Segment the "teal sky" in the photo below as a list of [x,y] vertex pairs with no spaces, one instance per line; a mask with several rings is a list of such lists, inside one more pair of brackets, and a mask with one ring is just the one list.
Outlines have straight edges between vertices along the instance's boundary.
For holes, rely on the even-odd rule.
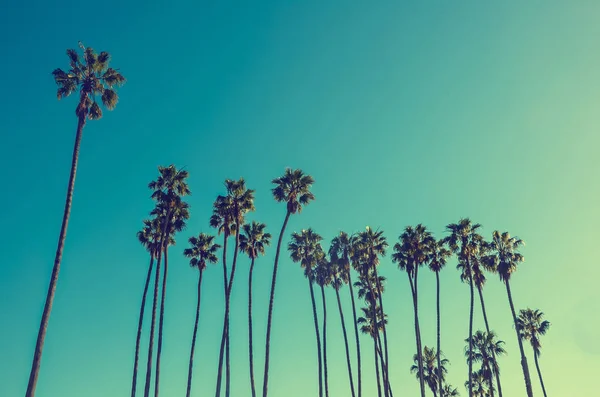
[[[401,2],[248,2],[228,3],[188,1],[160,2],[62,2],[59,7],[43,1],[4,4],[0,19],[2,102],[0,159],[4,194],[0,195],[2,259],[0,266],[0,396],[16,396],[24,394],[59,231],[76,123],[74,98],[57,102],[51,70],[68,65],[65,49],[77,47],[77,41],[112,54],[113,63],[127,78],[117,109],[85,127],[68,237],[38,384],[38,397],[123,396],[129,395],[138,312],[148,258],[134,236],[152,206],[146,184],[157,176],[157,166],[173,163],[190,171],[192,217],[170,253],[161,390],[165,397],[185,394],[188,357],[194,317],[196,275],[181,254],[190,235],[212,231],[208,226],[212,200],[223,191],[223,179],[244,177],[256,193],[256,212],[248,217],[262,222],[277,236],[286,209],[271,198],[270,181],[290,165],[314,175],[316,201],[291,219],[286,235],[311,226],[328,241],[341,230],[356,232],[368,225],[382,228],[392,244],[405,226],[423,222],[440,238],[446,225],[466,216],[483,225],[486,238],[497,228],[525,239],[525,262],[513,279],[513,294],[517,308],[540,308],[552,323],[540,361],[548,392],[554,396],[589,396],[600,365],[598,271],[600,79],[600,3],[593,1],[494,2],[430,2],[418,5]],[[270,396],[315,396],[317,388],[314,332],[307,282],[285,252],[280,267],[273,325]],[[390,370],[395,395],[416,396],[419,384],[408,371],[415,351],[410,295],[406,275],[395,268],[387,255],[380,270],[390,280],[383,300],[389,316]],[[192,393],[197,396],[213,393],[224,304],[219,264],[208,269],[205,279]],[[465,395],[464,339],[468,334],[468,287],[460,283],[454,260],[442,273],[442,348],[450,360],[449,379]],[[505,395],[525,396],[516,340],[505,290],[493,275],[484,290],[491,326],[506,343],[508,355],[500,359]],[[232,299],[232,396],[250,396],[247,363],[247,258],[240,257]],[[255,352],[258,380],[262,374],[267,303],[274,248],[255,265]],[[328,291],[330,396],[349,396],[341,331],[332,291]],[[424,345],[435,345],[435,277],[423,272],[420,307]],[[366,397],[375,395],[371,340],[362,337]],[[475,327],[483,328],[479,305],[475,306]],[[532,372],[535,395],[542,395],[536,375]],[[347,289],[342,290],[343,303],[350,316]]]

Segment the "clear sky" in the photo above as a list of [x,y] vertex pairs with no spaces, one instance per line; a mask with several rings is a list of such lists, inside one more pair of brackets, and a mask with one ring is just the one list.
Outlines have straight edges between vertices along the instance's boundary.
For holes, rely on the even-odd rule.
[[[513,279],[513,294],[517,308],[540,308],[553,325],[544,340],[541,364],[548,392],[554,396],[589,396],[600,368],[598,272],[600,79],[600,3],[593,1],[429,2],[417,5],[400,2],[245,2],[222,4],[195,1],[149,2],[8,2],[0,14],[2,95],[0,160],[4,194],[0,195],[2,259],[0,263],[0,397],[24,395],[61,220],[76,123],[74,98],[57,102],[51,70],[69,65],[64,50],[77,47],[77,41],[112,54],[113,63],[127,78],[117,109],[85,127],[71,221],[38,384],[38,397],[127,396],[130,391],[136,325],[148,257],[134,236],[152,206],[146,186],[161,165],[185,166],[190,173],[192,217],[170,255],[161,387],[164,397],[184,395],[194,314],[197,275],[181,254],[190,235],[213,231],[207,226],[213,199],[223,192],[223,179],[244,177],[256,193],[256,212],[248,217],[266,223],[276,237],[286,209],[271,198],[269,182],[288,166],[302,169],[314,176],[316,201],[290,220],[287,234],[311,226],[328,241],[341,230],[356,232],[368,225],[382,228],[392,244],[405,226],[423,222],[441,238],[445,225],[465,216],[483,224],[484,235],[506,230],[526,240],[525,262]],[[315,396],[317,388],[314,332],[308,287],[300,268],[283,253],[274,312],[270,396]],[[415,348],[408,281],[387,255],[380,270],[390,280],[383,300],[389,316],[390,372],[395,395],[416,396],[419,384],[408,371]],[[224,302],[219,264],[206,271],[195,365],[193,396],[213,393]],[[468,287],[460,282],[454,259],[442,274],[442,348],[450,360],[449,379],[465,395],[464,339],[468,334]],[[525,396],[515,333],[504,288],[493,275],[484,290],[491,326],[506,343],[508,355],[500,359],[505,396]],[[232,297],[232,396],[249,396],[246,308],[248,260],[241,256]],[[255,351],[258,387],[262,373],[267,304],[274,249],[257,261],[255,276]],[[328,291],[330,396],[349,396],[343,346],[333,291]],[[435,276],[423,271],[420,285],[423,343],[435,345]],[[366,397],[375,395],[371,341],[362,337]],[[535,395],[541,395],[531,352],[527,346]],[[484,328],[479,306],[475,306],[475,328]],[[347,289],[341,292],[345,309],[350,310]]]

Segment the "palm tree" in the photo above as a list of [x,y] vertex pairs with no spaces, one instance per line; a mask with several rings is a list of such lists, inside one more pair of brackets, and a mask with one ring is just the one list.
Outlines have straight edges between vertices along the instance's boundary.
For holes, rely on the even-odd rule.
[[315,267],[323,260],[324,254],[320,242],[323,238],[311,229],[301,231],[301,233],[292,233],[292,239],[288,245],[288,251],[289,251],[293,262],[299,262],[308,281],[310,290],[317,344],[318,366],[319,397],[323,397],[322,376],[322,354],[319,327],[313,286],[317,276]]
[[472,372],[471,380],[466,382],[465,381],[465,386],[469,389],[470,397],[490,397],[490,392],[487,381],[486,377],[482,370]]
[[[374,291],[370,292],[377,297],[380,310],[385,313],[382,300],[382,287],[377,272],[377,266],[380,264],[379,257],[385,255],[388,244],[382,231],[375,231],[371,228],[367,226],[365,231],[358,233],[355,248],[357,258],[361,269],[361,274],[368,275],[369,272],[373,273],[375,285],[370,287],[376,289],[376,295]],[[379,346],[381,346],[385,357],[382,361],[382,369],[384,389],[384,395],[387,397],[390,393],[389,372],[387,335],[386,328],[386,321],[382,322],[383,346],[379,340]],[[371,305],[373,310],[376,305]],[[380,339],[378,332],[376,337]],[[372,278],[366,277],[369,281]]]
[[441,397],[455,397],[460,396],[460,394],[457,389],[452,386],[448,384],[446,384],[443,388],[441,393],[440,396]]
[[197,303],[196,314],[191,347],[188,373],[188,377],[186,397],[190,397],[193,368],[193,362],[200,310],[201,296],[201,290],[202,276],[207,263],[217,263],[218,259],[216,253],[221,246],[213,243],[215,237],[200,232],[197,238],[193,236],[188,239],[191,247],[184,250],[184,256],[190,259],[190,265],[198,269],[199,273],[197,292]]
[[276,185],[272,190],[274,198],[277,202],[286,202],[286,215],[279,235],[274,264],[270,293],[266,335],[265,363],[263,385],[263,397],[267,397],[268,389],[269,359],[270,357],[270,338],[274,297],[279,258],[281,243],[290,215],[301,212],[303,207],[315,199],[313,193],[309,191],[314,181],[313,177],[305,174],[299,169],[293,170],[288,167],[283,176],[273,179],[272,183]]
[[437,359],[440,355],[432,348],[425,346],[422,355],[416,354],[412,357],[415,364],[410,367],[410,372],[416,374],[417,380],[424,379],[434,395],[434,397],[438,396],[437,391],[438,383],[440,383],[439,374],[441,374],[442,383],[447,373],[446,365],[450,362],[446,359],[441,359],[441,367],[436,366]]
[[[490,396],[494,397],[493,375],[499,376],[499,365],[495,357],[506,353],[503,347],[504,342],[500,340],[496,340],[496,335],[493,331],[489,332],[483,332],[479,330],[473,335],[471,342],[467,339],[464,340],[469,344],[465,349],[465,356],[468,363],[473,362],[481,363],[481,367],[480,372],[486,377]],[[473,350],[469,350],[468,346],[471,346]]]
[[150,261],[142,297],[137,331],[135,352],[134,359],[134,365],[132,381],[132,397],[135,397],[137,386],[137,378],[140,344],[141,336],[147,293],[155,259],[157,259],[160,248],[160,244],[161,234],[159,219],[155,218],[151,220],[143,220],[144,226],[137,234],[138,240],[150,254]]
[[187,181],[189,175],[187,171],[183,170],[179,170],[173,165],[166,167],[158,166],[159,176],[156,181],[152,181],[148,186],[153,192],[152,197],[157,203],[155,209],[150,213],[159,217],[163,220],[163,240],[162,250],[164,254],[164,264],[159,327],[158,334],[154,397],[158,397],[159,393],[160,370],[162,347],[165,299],[166,299],[166,286],[168,271],[168,246],[171,245],[171,238],[177,232],[182,231],[185,227],[185,222],[189,217],[189,205],[181,199],[183,197],[191,194]]
[[[350,284],[350,290],[352,302],[355,325],[357,345],[357,354],[360,358],[360,345],[358,343],[358,331],[356,321],[356,314],[354,310],[354,296],[352,292],[350,273],[350,250],[351,248],[350,239],[346,233],[342,232],[332,240],[329,251],[331,267],[331,275],[332,277],[331,284],[335,291],[337,300],[344,340],[347,362],[349,380],[352,397],[356,396],[354,387],[348,340],[343,312],[339,292],[340,288],[345,284]],[[359,360],[359,386],[360,384],[360,359]],[[360,395],[360,385],[359,387],[359,397]]]
[[[217,380],[216,396],[220,395],[222,367],[222,359],[226,343],[229,347],[229,323],[230,301],[231,291],[237,263],[237,256],[239,249],[239,230],[244,221],[245,214],[250,211],[254,211],[254,190],[246,188],[245,180],[241,177],[238,181],[227,179],[225,185],[227,193],[222,210],[224,210],[233,223],[235,235],[235,244],[233,260],[230,277],[228,277],[225,289],[225,309],[224,322],[220,350],[219,366]],[[230,391],[230,371],[229,348],[227,346],[226,359],[226,396],[229,397]]]
[[434,248],[435,241],[430,232],[422,225],[420,224],[415,227],[410,226],[406,227],[404,231],[399,237],[399,242],[394,245],[394,252],[392,255],[392,262],[397,263],[400,270],[406,271],[408,277],[412,295],[414,315],[415,336],[416,340],[418,369],[417,373],[420,383],[421,397],[425,397],[425,384],[421,340],[420,330],[418,316],[418,272],[419,268],[428,261]]
[[[437,368],[441,369],[441,359],[440,355],[441,347],[440,302],[440,286],[439,273],[446,264],[451,252],[446,248],[443,240],[432,242],[432,248],[430,252],[431,255],[428,263],[429,269],[435,273],[436,277],[436,305],[437,327]],[[438,375],[438,388],[441,396],[443,393],[443,380],[440,372]]]
[[320,257],[317,266],[314,270],[316,284],[320,286],[322,299],[323,317],[323,328],[322,332],[323,342],[323,357],[324,379],[325,396],[329,397],[328,388],[328,378],[327,355],[327,316],[325,292],[324,288],[332,283],[332,272],[331,265],[323,253]]
[[519,332],[521,339],[529,340],[534,352],[534,359],[544,396],[546,397],[546,392],[543,380],[538,361],[538,358],[541,353],[541,348],[540,337],[546,334],[550,326],[550,322],[546,320],[543,320],[544,313],[537,309],[533,310],[528,308],[524,310],[522,309],[517,320]]
[[516,237],[511,237],[508,232],[504,232],[494,231],[492,241],[489,246],[492,254],[485,258],[488,267],[494,269],[498,274],[506,287],[510,307],[516,330],[521,357],[521,364],[524,376],[526,390],[528,397],[532,397],[533,395],[528,365],[520,335],[520,329],[513,302],[510,286],[510,280],[512,275],[517,269],[518,265],[524,261],[524,257],[517,250],[524,245],[523,241]]
[[380,347],[380,342],[378,342],[378,336],[383,327],[383,324],[387,322],[386,316],[378,306],[374,308],[370,307],[377,300],[372,300],[373,303],[367,303],[367,307],[361,308],[363,316],[359,317],[357,321],[361,326],[361,332],[370,335],[373,339],[376,380],[378,393],[378,397],[381,397],[381,382],[379,372],[379,363],[382,357],[382,353]]
[[251,261],[248,282],[248,318],[249,340],[249,362],[252,397],[256,397],[254,375],[253,356],[252,313],[252,278],[255,261],[259,254],[264,256],[265,252],[265,247],[270,245],[271,234],[264,231],[266,227],[265,224],[254,221],[250,224],[244,224],[242,228],[242,234],[240,235],[239,250],[247,254]]
[[76,175],[82,132],[87,119],[94,120],[102,118],[102,111],[95,96],[99,95],[104,106],[109,110],[113,110],[118,102],[118,96],[113,87],[123,85],[126,79],[114,69],[109,67],[110,54],[106,52],[97,53],[90,47],[84,48],[80,41],[79,45],[85,54],[81,60],[76,50],[70,49],[66,52],[70,62],[70,68],[68,72],[56,68],[52,73],[58,87],[56,96],[59,100],[70,95],[79,89],[79,100],[76,110],[78,121],[63,218],[51,277],[37,338],[27,390],[26,397],[34,397],[40,367],[43,348],[57,283],[70,213]]
[[[458,253],[458,264],[457,269],[462,270],[461,277],[462,280],[468,280],[470,289],[470,305],[469,328],[469,344],[472,340],[473,330],[474,294],[474,289],[471,265],[475,257],[477,257],[479,250],[484,245],[483,237],[477,232],[481,228],[481,224],[473,224],[469,218],[463,218],[456,224],[451,224],[447,225],[447,231],[451,233],[444,241],[448,242],[451,251]],[[470,360],[467,385],[469,389],[469,395],[472,395],[472,363]],[[472,350],[471,344],[468,350]]]

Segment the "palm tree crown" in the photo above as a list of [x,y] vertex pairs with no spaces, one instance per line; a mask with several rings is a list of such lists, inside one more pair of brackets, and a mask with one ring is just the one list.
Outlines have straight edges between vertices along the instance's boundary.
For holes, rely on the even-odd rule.
[[188,239],[191,247],[184,250],[184,256],[190,259],[190,266],[197,268],[201,271],[205,269],[208,262],[213,264],[219,262],[216,253],[221,246],[213,243],[215,237],[201,232],[197,237],[193,236]]
[[272,237],[270,233],[265,232],[266,225],[255,221],[250,224],[244,224],[242,227],[242,232],[240,235],[240,251],[246,253],[250,259],[254,259],[261,255],[265,255],[265,247],[270,245],[271,237]]
[[502,281],[508,281],[513,273],[517,270],[518,264],[524,262],[524,256],[517,251],[524,245],[524,241],[516,237],[511,237],[509,233],[507,232],[500,233],[499,231],[494,231],[491,243],[489,244],[489,248],[492,252],[492,255],[486,256],[486,264],[497,272]]
[[550,326],[550,322],[546,320],[543,320],[544,313],[537,309],[533,310],[528,308],[521,310],[517,320],[519,332],[521,338],[530,342],[535,353],[539,357],[541,347],[540,336],[545,335]]
[[309,190],[314,182],[313,176],[305,175],[300,169],[292,170],[291,168],[287,168],[283,176],[273,179],[272,183],[276,185],[272,190],[274,198],[277,202],[287,202],[287,211],[292,214],[299,213],[301,212],[303,207],[315,199],[313,193]]

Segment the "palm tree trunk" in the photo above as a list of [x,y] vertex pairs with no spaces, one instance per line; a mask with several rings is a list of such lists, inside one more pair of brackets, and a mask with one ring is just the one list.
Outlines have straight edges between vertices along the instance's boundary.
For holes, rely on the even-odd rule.
[[[78,120],[78,124],[72,158],[70,174],[63,217],[59,239],[46,299],[38,333],[26,395],[26,397],[34,397],[41,363],[42,354],[45,338],[48,326],[49,318],[51,312],[59,274],[63,250],[65,242],[73,195],[79,154],[83,128],[86,122],[86,115],[81,115]],[[81,94],[81,102],[85,99]]]
[[193,333],[192,343],[191,347],[189,364],[187,388],[186,397],[190,397],[193,369],[193,362],[195,346],[198,326],[201,298],[201,286],[203,271],[201,264],[199,270],[199,275],[197,295],[197,306],[195,322]]
[[381,385],[379,371],[379,360],[377,352],[377,340],[374,336],[373,338],[374,346],[374,355],[375,363],[376,379],[377,383],[378,397],[382,397],[381,390]]
[[256,397],[253,361],[253,342],[252,309],[252,280],[253,270],[255,262],[254,256],[251,260],[251,264],[249,272],[248,289],[248,319],[249,341],[249,361],[250,377],[251,385],[252,397]]
[[415,277],[414,284],[410,272],[407,271],[407,275],[409,279],[409,283],[411,288],[413,304],[414,318],[415,333],[417,352],[417,357],[419,376],[420,389],[421,393],[421,397],[425,397],[425,385],[423,375],[423,368],[422,349],[420,337],[420,331],[418,317],[417,287],[417,268],[415,268]]
[[[495,374],[496,382],[498,390],[499,397],[502,397],[502,392],[499,372],[495,370],[498,364],[496,360],[494,349],[491,351],[493,363],[493,373]],[[486,331],[489,335],[490,331],[488,320],[481,286],[478,286],[478,291],[480,299],[484,321],[486,327]],[[490,379],[490,391],[491,397],[493,397],[493,391],[492,382]]]
[[545,397],[547,397],[545,388],[541,372],[538,361],[538,353],[537,353],[534,348],[534,359],[537,370],[539,377],[540,382],[544,396]]
[[267,397],[268,387],[269,362],[270,354],[270,337],[272,321],[272,316],[274,300],[274,296],[279,257],[282,239],[291,213],[288,210],[279,236],[274,264],[269,303],[266,337],[265,360],[263,387],[263,397]]
[[326,309],[326,303],[324,287],[320,285],[322,297],[323,317],[323,357],[324,375],[324,379],[325,397],[329,397],[328,390],[328,380],[327,357],[327,326],[326,322],[327,318]]
[[[164,314],[165,301],[166,295],[168,264],[168,242],[164,247],[164,262],[163,275],[162,292],[160,312],[159,325],[157,347],[156,369],[155,372],[155,384],[154,397],[159,397],[160,366],[162,347],[163,334]],[[165,239],[168,239],[168,234],[167,232]]]
[[316,335],[317,344],[318,366],[318,381],[319,397],[323,397],[322,382],[322,362],[321,355],[322,355],[320,339],[318,321],[315,299],[314,294],[312,277],[310,276],[306,279],[308,279],[311,297],[313,313],[314,322]]
[[[223,365],[224,345],[224,340],[222,337],[221,343],[218,363],[216,391],[216,397],[220,397],[221,390],[222,372]],[[227,291],[228,287],[227,274],[226,258],[227,250],[227,242],[229,235],[225,229],[224,233],[223,252],[223,256],[222,260],[223,266],[224,288],[225,300],[226,302]]]
[[159,284],[161,265],[162,253],[162,249],[159,249],[157,261],[155,281],[154,290],[153,303],[151,325],[149,340],[145,385],[144,397],[149,397],[150,391],[150,385],[152,373],[152,368],[153,348],[156,318],[157,303],[158,299]]
[[145,283],[143,295],[141,303],[140,312],[137,331],[133,373],[132,384],[132,389],[131,393],[132,397],[135,397],[137,385],[137,377],[139,356],[139,352],[141,336],[144,314],[145,304],[153,267],[154,259],[154,255],[151,253],[150,265],[149,266],[147,276]]
[[387,335],[385,317],[385,313],[382,300],[381,286],[378,275],[376,267],[373,267],[376,283],[378,299],[380,308],[382,315],[382,328],[384,340],[383,349],[385,356],[385,360],[382,364],[382,369],[384,384],[384,394],[386,397],[389,396],[389,373],[388,350]]
[[354,331],[355,331],[356,347],[358,371],[358,397],[362,397],[362,390],[361,357],[361,352],[359,338],[358,324],[356,315],[355,298],[354,300],[353,287],[352,282],[350,274],[352,272],[348,271],[349,279],[349,290],[351,298],[353,319]]
[[349,348],[347,335],[344,318],[343,312],[340,299],[339,293],[339,289],[335,288],[337,301],[341,322],[345,346],[345,350],[346,354],[348,371],[350,385],[352,397],[355,397],[355,391],[353,381],[352,369],[351,364]]
[[[474,288],[473,284],[472,273],[468,259],[467,263],[469,275],[470,297],[470,306],[469,329],[469,352],[473,352],[472,344],[473,326],[474,302]],[[468,376],[469,384],[469,396],[473,395],[472,394],[472,368],[473,360],[469,360],[469,366],[468,364],[469,370]]]
[[[438,384],[438,388],[441,395],[443,392],[443,383],[441,367],[441,333],[440,310],[440,288],[439,271],[436,271],[436,302],[437,324],[437,368]],[[436,394],[434,389],[434,397]]]
[[521,357],[521,363],[526,387],[527,397],[533,397],[533,395],[530,376],[526,357],[524,351],[522,341],[519,334],[519,327],[510,289],[509,281],[507,279],[505,282],[510,306],[512,314],[518,341]]
[[230,362],[229,335],[230,325],[229,327],[230,319],[230,299],[232,286],[236,268],[239,245],[239,223],[236,223],[236,228],[235,245],[233,257],[233,262],[226,292],[226,304],[224,326],[222,338],[225,338],[226,350],[226,388],[225,393],[226,397],[230,397]]

